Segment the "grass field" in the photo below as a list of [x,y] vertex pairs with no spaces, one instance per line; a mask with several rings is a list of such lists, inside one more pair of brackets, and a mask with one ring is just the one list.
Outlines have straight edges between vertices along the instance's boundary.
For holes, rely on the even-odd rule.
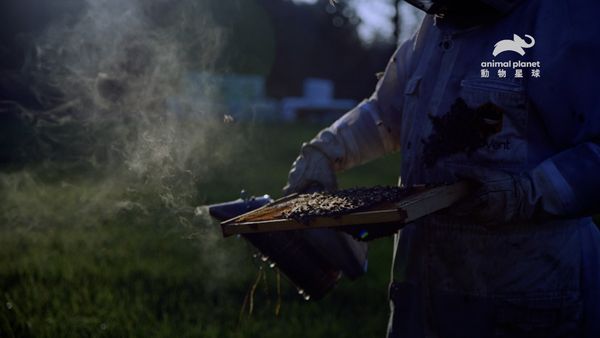
[[[228,155],[208,164],[201,179],[195,181],[194,194],[181,205],[178,190],[150,185],[132,192],[126,179],[107,180],[79,174],[73,177],[57,175],[42,179],[48,168],[42,166],[26,172],[1,173],[0,242],[0,337],[370,337],[382,337],[385,333],[388,313],[387,288],[391,258],[391,240],[382,240],[371,244],[369,272],[355,283],[343,280],[333,292],[321,301],[304,301],[289,282],[282,279],[279,293],[276,270],[265,268],[265,274],[259,275],[259,262],[251,256],[255,251],[241,239],[220,237],[217,224],[208,217],[205,210],[193,207],[237,198],[242,187],[252,194],[279,195],[290,165],[297,153],[301,142],[310,138],[319,128],[315,126],[252,125],[236,130],[243,143]],[[400,157],[392,156],[343,174],[340,179],[342,188],[357,185],[396,184]],[[255,289],[252,314],[244,300],[259,276],[260,281]]]

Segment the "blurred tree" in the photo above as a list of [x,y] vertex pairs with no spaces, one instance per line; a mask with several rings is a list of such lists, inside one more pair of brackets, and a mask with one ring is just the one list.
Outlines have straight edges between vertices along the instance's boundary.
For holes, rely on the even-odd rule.
[[394,27],[394,41],[398,41],[400,37],[400,30],[401,26],[400,19],[401,21],[400,14],[400,7],[402,0],[390,0],[393,2],[395,11],[392,19]]
[[268,93],[274,97],[278,97],[301,94],[302,82],[305,77],[318,77],[332,79],[336,86],[336,96],[353,98],[359,100],[369,95],[376,83],[375,73],[382,71],[395,46],[381,43],[367,46],[360,40],[357,30],[360,20],[353,8],[343,1],[333,5],[327,0],[320,0],[313,4],[299,4],[291,1],[273,0],[258,0],[269,14],[275,35],[275,60],[267,79]]

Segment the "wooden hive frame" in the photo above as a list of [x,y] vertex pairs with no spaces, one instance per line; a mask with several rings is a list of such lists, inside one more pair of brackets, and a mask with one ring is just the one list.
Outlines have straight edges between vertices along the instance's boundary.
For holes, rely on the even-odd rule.
[[396,223],[408,223],[448,207],[468,195],[471,189],[467,182],[462,181],[453,184],[431,187],[423,187],[416,189],[414,193],[396,203],[383,203],[364,211],[352,212],[335,216],[320,216],[311,218],[305,223],[281,217],[281,213],[288,208],[298,195],[290,195],[275,201],[263,207],[221,223],[222,230],[225,237],[238,234],[245,234],[320,228],[331,228],[355,225],[371,225],[376,226],[381,224]]

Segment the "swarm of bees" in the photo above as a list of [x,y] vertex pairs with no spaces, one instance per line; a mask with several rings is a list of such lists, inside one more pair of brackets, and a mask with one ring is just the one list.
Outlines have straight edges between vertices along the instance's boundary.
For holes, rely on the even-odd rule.
[[283,211],[282,216],[291,219],[304,223],[315,217],[333,217],[370,208],[383,203],[391,203],[400,201],[411,193],[413,189],[394,187],[387,187],[378,186],[366,188],[355,188],[340,190],[333,192],[322,192],[300,195],[292,201],[291,207]]

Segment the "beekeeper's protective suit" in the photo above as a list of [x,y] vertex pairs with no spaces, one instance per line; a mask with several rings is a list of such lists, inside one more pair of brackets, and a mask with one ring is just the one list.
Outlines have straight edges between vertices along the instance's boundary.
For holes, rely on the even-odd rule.
[[[335,188],[335,173],[398,150],[402,153],[401,185],[452,182],[463,176],[478,179],[480,188],[457,208],[407,226],[395,238],[393,280],[389,289],[393,312],[390,320],[389,337],[600,337],[600,234],[589,216],[600,211],[600,2],[593,0],[486,1],[497,13],[490,16],[470,16],[467,25],[449,15],[441,16],[427,15],[415,37],[400,46],[391,60],[373,96],[345,115],[303,147],[290,173],[287,191],[299,191],[316,182],[329,189]],[[491,102],[503,111],[501,130],[472,152],[447,154],[428,166],[424,158],[424,148],[433,132],[432,117],[447,114],[460,97],[471,109]],[[517,61],[529,62],[514,68]]]

